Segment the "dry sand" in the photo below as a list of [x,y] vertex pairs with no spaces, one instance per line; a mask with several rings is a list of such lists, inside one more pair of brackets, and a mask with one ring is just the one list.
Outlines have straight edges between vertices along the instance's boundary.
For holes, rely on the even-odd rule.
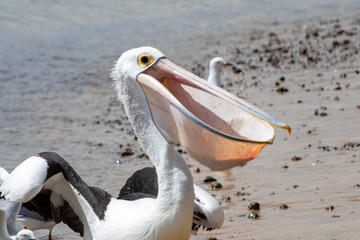
[[[257,158],[240,168],[235,168],[225,172],[212,172],[183,154],[189,163],[196,183],[213,194],[222,204],[226,217],[222,228],[207,232],[201,230],[190,239],[206,239],[212,237],[222,239],[360,239],[360,182],[359,178],[360,162],[360,120],[360,61],[359,57],[360,35],[360,15],[336,20],[304,22],[289,26],[273,24],[255,27],[244,37],[227,36],[216,44],[210,42],[202,46],[193,46],[197,49],[196,56],[191,48],[188,54],[192,56],[189,61],[177,58],[176,51],[183,52],[189,49],[177,49],[167,55],[175,62],[200,75],[206,76],[207,63],[212,56],[219,55],[234,63],[243,73],[236,73],[228,69],[224,71],[224,89],[243,97],[291,126],[293,132],[289,136],[285,130],[276,129],[277,135],[274,144],[266,147]],[[115,195],[131,172],[151,164],[142,153],[112,88],[109,78],[103,86],[93,83],[86,83],[87,90],[56,96],[51,100],[55,108],[71,104],[73,111],[53,114],[44,109],[39,109],[38,116],[48,119],[48,126],[37,132],[45,146],[54,146],[50,150],[58,152],[69,161],[89,185],[96,185]],[[53,239],[81,239],[64,226],[59,225],[54,230]],[[223,185],[222,189],[212,190],[210,184],[203,183],[203,179],[209,175],[214,177]],[[251,212],[247,206],[252,202],[260,202],[259,218],[253,219],[248,217]],[[9,171],[18,164],[20,160],[5,166]],[[46,239],[47,232],[39,231],[40,239]],[[288,209],[280,209],[281,204],[286,204]],[[61,147],[65,142],[69,148]],[[97,75],[107,74],[106,70]]]

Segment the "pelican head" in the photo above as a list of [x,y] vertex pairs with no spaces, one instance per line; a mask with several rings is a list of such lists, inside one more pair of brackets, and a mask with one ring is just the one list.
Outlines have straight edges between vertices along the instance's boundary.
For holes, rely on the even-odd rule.
[[[141,47],[124,52],[117,61],[113,70],[112,76],[115,80],[115,84],[121,101],[129,101],[128,96],[136,93],[148,105],[147,109],[137,109],[141,111],[147,111],[157,128],[169,143],[180,143],[192,158],[213,170],[223,170],[244,164],[255,157],[265,145],[273,142],[275,133],[271,125],[286,129],[290,132],[290,127],[264,111],[195,75],[171,62],[163,53],[153,47]],[[137,104],[131,102],[127,104]]]

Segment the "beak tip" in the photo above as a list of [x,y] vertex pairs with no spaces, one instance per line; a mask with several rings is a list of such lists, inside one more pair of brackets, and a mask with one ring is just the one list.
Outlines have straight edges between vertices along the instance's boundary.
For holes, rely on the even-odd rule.
[[286,124],[285,123],[284,128],[289,132],[287,133],[291,134],[291,130],[292,131],[290,126]]

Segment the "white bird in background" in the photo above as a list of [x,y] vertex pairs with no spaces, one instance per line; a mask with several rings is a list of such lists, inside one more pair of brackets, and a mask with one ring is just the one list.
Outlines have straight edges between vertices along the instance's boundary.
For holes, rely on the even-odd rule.
[[0,209],[0,239],[3,240],[40,240],[34,236],[33,232],[27,229],[23,229],[17,232],[13,235],[14,234],[9,235],[9,233],[7,229],[6,220],[6,213],[4,210]]
[[[195,196],[192,176],[187,164],[173,144],[179,142],[192,158],[212,169],[222,170],[241,165],[255,157],[265,144],[271,143],[274,137],[274,131],[269,123],[290,130],[288,126],[259,109],[181,68],[169,61],[159,50],[149,47],[144,47],[130,50],[122,54],[116,64],[112,74],[118,94],[144,152],[148,155],[156,170],[158,185],[158,193],[156,198],[143,198],[132,201],[117,199],[101,189],[87,185],[67,162],[55,153],[45,152],[29,158],[15,168],[0,187],[0,197],[16,202],[28,202],[41,194],[44,202],[51,206],[52,216],[57,224],[62,221],[75,231],[83,235],[85,239],[108,240],[156,239],[161,240],[173,240],[188,239],[191,232]],[[215,108],[219,103],[223,108]],[[216,148],[220,144],[222,148]]]
[[209,66],[209,75],[207,80],[211,83],[216,85],[219,87],[221,87],[221,76],[220,78],[222,68],[228,66],[233,66],[233,64],[224,60],[223,58],[219,57],[215,57],[210,61]]

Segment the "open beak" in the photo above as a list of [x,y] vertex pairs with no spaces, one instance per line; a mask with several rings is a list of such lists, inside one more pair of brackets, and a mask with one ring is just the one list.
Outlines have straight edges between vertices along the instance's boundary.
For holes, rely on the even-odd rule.
[[220,88],[193,74],[176,65],[166,58],[161,58],[144,72],[136,77],[145,92],[154,122],[164,137],[171,143],[180,143],[192,158],[213,170],[223,170],[242,165],[256,156],[265,145],[273,142],[275,134],[274,130],[270,124],[291,131],[290,127],[260,109]]

